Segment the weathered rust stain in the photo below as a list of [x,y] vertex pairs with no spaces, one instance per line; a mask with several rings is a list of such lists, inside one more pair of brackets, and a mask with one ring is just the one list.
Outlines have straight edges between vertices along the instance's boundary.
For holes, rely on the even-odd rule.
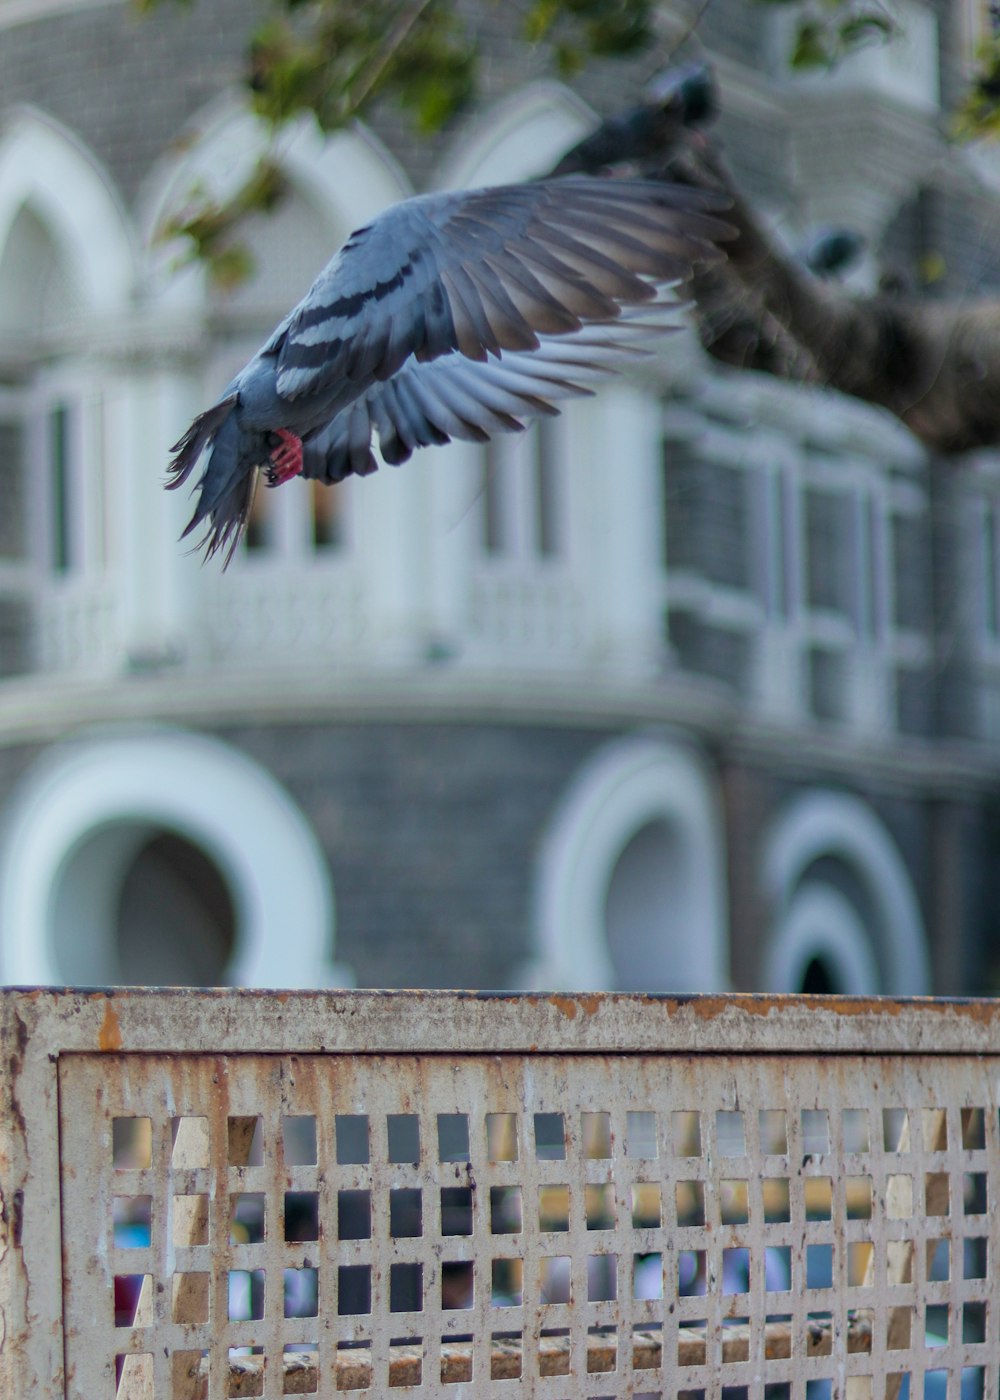
[[117,1051],[122,1049],[123,1042],[119,1020],[112,1000],[109,996],[106,1000],[104,1019],[98,1035],[98,1046],[101,1051],[106,1052]]
[[578,1013],[582,1012],[584,1016],[591,1017],[598,1011],[607,997],[601,994],[579,994],[575,995],[554,993],[546,998],[548,1003],[570,1020],[575,1019]]

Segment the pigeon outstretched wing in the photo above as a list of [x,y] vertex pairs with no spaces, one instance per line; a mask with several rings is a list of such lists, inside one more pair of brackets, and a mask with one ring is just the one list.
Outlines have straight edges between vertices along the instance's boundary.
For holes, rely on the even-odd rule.
[[336,392],[342,384],[389,379],[412,354],[422,362],[455,351],[476,362],[505,351],[534,351],[540,335],[571,335],[587,323],[617,317],[622,307],[653,299],[656,285],[687,278],[694,264],[713,260],[726,226],[709,212],[710,196],[663,182],[569,177],[557,180],[419,197],[390,208],[369,226],[352,235],[274,339],[278,393],[288,401]]
[[376,430],[385,460],[402,461],[418,446],[519,428],[621,361],[647,312],[662,316],[665,290],[717,258],[729,230],[721,216],[725,198],[660,181],[569,176],[530,183],[416,197],[389,209],[350,237],[303,298],[227,388],[219,403],[198,418],[175,448],[171,487],[185,483],[207,449],[196,508],[186,534],[207,520],[206,552],[233,551],[246,524],[259,467],[274,485],[303,469],[328,481],[375,469],[371,431]]

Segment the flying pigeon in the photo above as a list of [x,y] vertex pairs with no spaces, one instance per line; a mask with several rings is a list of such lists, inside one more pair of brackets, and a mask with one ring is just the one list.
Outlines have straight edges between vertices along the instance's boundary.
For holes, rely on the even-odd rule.
[[679,306],[670,289],[721,256],[716,244],[730,232],[719,216],[725,198],[660,181],[573,175],[528,183],[418,196],[392,207],[349,237],[306,294],[209,410],[199,416],[173,450],[168,487],[183,486],[207,449],[195,510],[184,536],[204,525],[206,558],[221,550],[228,565],[247,522],[259,469],[272,487],[300,474],[329,483],[374,471],[373,432],[384,462],[402,464],[418,447],[461,439],[483,442],[496,433],[523,429],[533,417],[556,413],[558,400],[593,392],[589,385],[641,350],[641,339],[664,329],[663,312]]

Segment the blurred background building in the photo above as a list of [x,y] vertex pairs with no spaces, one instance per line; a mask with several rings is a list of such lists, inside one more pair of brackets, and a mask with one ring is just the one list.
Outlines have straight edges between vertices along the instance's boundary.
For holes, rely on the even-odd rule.
[[[195,185],[226,188],[264,148],[265,134],[238,97],[242,47],[258,10],[246,0],[206,0],[139,18],[123,0],[0,0],[0,978],[7,982],[138,982],[892,992],[980,992],[1000,984],[1000,464],[992,455],[936,467],[891,419],[843,399],[713,367],[687,331],[633,377],[515,440],[424,452],[402,469],[326,491],[299,482],[258,496],[248,541],[225,575],[176,544],[189,503],[162,490],[169,445],[226,382],[353,227],[413,190],[536,175],[636,88],[608,65],[587,76],[586,98],[535,74],[530,55],[497,30],[483,104],[434,143],[421,144],[392,118],[326,140],[304,121],[279,146],[291,196],[247,230],[257,276],[229,295],[156,241],[154,231]],[[793,78],[784,62],[781,19],[742,0],[711,0],[699,28],[720,80],[723,138],[741,181],[791,245],[832,219],[861,231],[869,253],[852,275],[863,289],[886,271],[933,296],[995,290],[1000,277],[1000,159],[944,146],[940,133],[976,36],[978,6],[902,0],[906,43],[864,52],[824,79]]]

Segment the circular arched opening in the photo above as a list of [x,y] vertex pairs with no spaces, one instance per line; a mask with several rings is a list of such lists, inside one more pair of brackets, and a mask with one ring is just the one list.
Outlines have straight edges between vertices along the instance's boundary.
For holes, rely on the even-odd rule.
[[239,939],[238,911],[230,885],[214,860],[196,843],[174,830],[140,821],[122,821],[89,832],[67,853],[52,882],[49,928],[54,964],[68,982],[86,985],[222,985],[231,980],[227,972]]
[[605,905],[605,929],[616,989],[658,992],[689,990],[683,955],[685,932],[690,925],[691,897],[680,835],[673,825],[661,819],[645,824],[625,845],[611,871]]
[[813,956],[808,962],[802,975],[800,989],[802,993],[813,995],[829,995],[839,993],[842,989],[833,975],[825,958],[818,956]]

